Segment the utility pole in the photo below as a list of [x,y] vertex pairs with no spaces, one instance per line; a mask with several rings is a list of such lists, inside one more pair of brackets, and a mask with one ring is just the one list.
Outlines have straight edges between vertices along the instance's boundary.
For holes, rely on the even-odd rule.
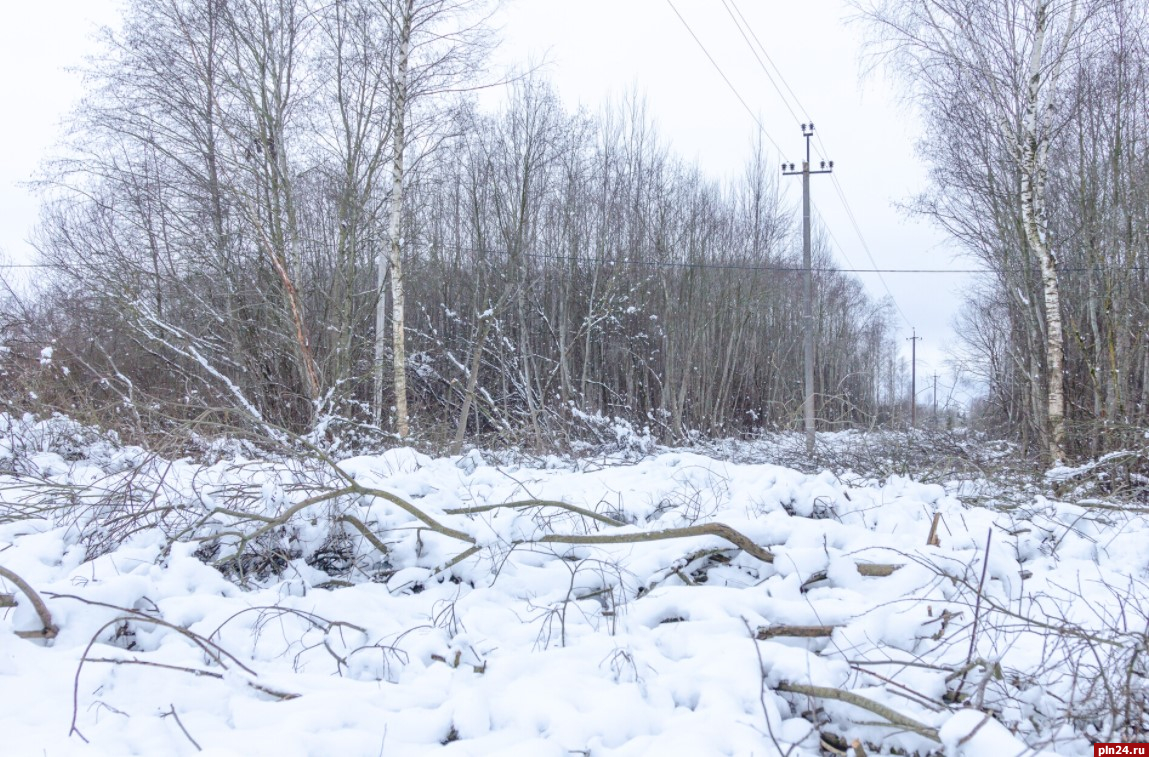
[[935,429],[939,428],[938,427],[937,400],[937,386],[938,374],[934,373],[933,376],[933,420]]
[[908,339],[912,343],[911,372],[911,428],[916,428],[916,342],[922,338],[916,337],[916,327],[912,332],[913,335]]
[[804,335],[804,377],[805,391],[804,408],[807,456],[813,457],[815,441],[814,362],[814,333],[811,232],[810,174],[831,173],[834,161],[821,161],[821,170],[811,170],[810,155],[810,140],[814,133],[814,123],[802,123],[801,128],[806,141],[806,157],[799,170],[795,170],[795,163],[782,164],[782,175],[802,175],[803,200],[804,306],[803,313]]

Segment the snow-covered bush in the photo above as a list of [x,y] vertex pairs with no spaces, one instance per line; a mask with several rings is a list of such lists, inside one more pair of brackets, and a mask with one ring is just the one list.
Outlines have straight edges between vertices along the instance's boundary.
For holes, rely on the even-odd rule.
[[616,455],[637,459],[652,453],[656,446],[656,441],[648,425],[639,430],[629,421],[620,417],[612,417],[584,412],[572,405],[571,410],[572,421],[569,432],[572,438],[571,446],[577,454],[599,455],[603,454]]

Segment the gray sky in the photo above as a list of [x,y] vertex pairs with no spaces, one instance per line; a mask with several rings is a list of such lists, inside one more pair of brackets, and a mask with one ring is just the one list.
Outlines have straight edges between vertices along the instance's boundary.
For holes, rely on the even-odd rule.
[[33,254],[25,242],[38,217],[38,203],[31,191],[18,185],[32,179],[42,159],[59,138],[68,109],[82,94],[80,78],[66,69],[80,64],[86,51],[90,50],[94,21],[111,22],[115,17],[115,5],[107,0],[40,0],[40,2],[16,3],[5,9],[5,21],[0,26],[0,103],[5,104],[5,115],[0,121],[0,250],[8,261],[20,263],[29,261]]
[[[835,259],[842,268],[969,268],[969,261],[955,260],[938,232],[907,217],[893,206],[922,188],[926,175],[913,150],[918,123],[911,110],[898,104],[891,84],[879,72],[863,78],[859,49],[861,29],[845,22],[848,12],[843,0],[725,0],[583,0],[508,0],[500,17],[506,39],[495,61],[502,65],[547,60],[546,73],[568,105],[597,110],[608,100],[633,88],[642,93],[664,139],[682,156],[695,160],[714,179],[737,174],[747,159],[753,134],[763,125],[769,152],[781,149],[776,161],[799,162],[805,150],[798,123],[808,119],[816,124],[815,157],[835,160],[834,174],[846,204],[827,175],[811,180],[815,209],[830,232]],[[0,250],[11,262],[27,262],[34,256],[26,241],[38,216],[36,197],[18,184],[32,178],[43,156],[59,138],[69,108],[83,93],[78,75],[67,72],[94,48],[93,33],[100,24],[115,24],[120,4],[111,0],[42,0],[8,9],[0,33],[0,98],[9,116],[0,122]],[[919,390],[932,372],[944,373],[945,349],[953,339],[949,323],[960,302],[956,292],[968,279],[957,274],[857,274],[875,297],[891,294],[899,306],[902,345],[908,358],[911,326],[919,334]],[[739,10],[770,57],[763,60],[782,92],[794,91],[790,112],[727,10]],[[707,49],[754,115],[738,100],[676,14],[675,7]],[[799,177],[782,180],[787,198],[796,204],[801,195]],[[861,233],[859,237],[846,209],[847,202]]]

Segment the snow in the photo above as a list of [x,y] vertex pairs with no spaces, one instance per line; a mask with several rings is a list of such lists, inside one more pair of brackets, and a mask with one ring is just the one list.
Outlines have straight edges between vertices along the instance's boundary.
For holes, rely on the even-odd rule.
[[[921,482],[905,476],[810,474],[768,462],[720,460],[702,452],[659,450],[635,459],[632,436],[620,433],[618,458],[517,460],[488,452],[436,459],[406,447],[342,460],[340,470],[360,487],[384,491],[474,540],[477,551],[445,568],[471,545],[433,531],[394,501],[356,491],[299,508],[277,529],[242,513],[272,518],[346,482],[319,463],[231,456],[214,463],[162,459],[70,421],[0,418],[0,565],[27,581],[44,599],[60,634],[49,641],[17,637],[42,626],[31,602],[3,578],[0,584],[19,604],[0,613],[0,724],[5,754],[405,755],[437,750],[462,755],[820,754],[820,733],[903,753],[961,755],[1088,754],[1118,726],[1105,673],[1140,669],[1145,626],[1146,519],[1138,512],[1100,511],[1042,496],[995,509],[961,501],[986,481]],[[541,542],[539,537],[645,533],[722,522],[775,555],[765,563],[714,533],[653,541],[593,544]],[[917,733],[852,703],[781,690],[789,685],[852,692],[921,726]],[[553,506],[454,512],[526,500],[562,501],[605,517],[601,522]],[[862,575],[858,564],[901,565],[889,575]],[[379,550],[343,517],[365,524],[387,550]],[[925,544],[935,514],[941,514],[940,546]],[[828,627],[809,637],[792,634],[795,626]]]
[[984,755],[1011,755],[1031,757],[1051,757],[1054,753],[1047,751],[1035,751],[1019,740],[989,714],[968,710],[957,713],[947,721],[940,731],[940,736],[949,754],[955,757],[980,757]]

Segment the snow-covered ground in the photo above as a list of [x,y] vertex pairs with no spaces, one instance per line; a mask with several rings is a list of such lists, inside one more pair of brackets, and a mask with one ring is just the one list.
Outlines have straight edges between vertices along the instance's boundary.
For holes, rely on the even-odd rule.
[[1092,754],[1092,742],[1121,740],[1145,728],[1147,519],[1132,510],[1070,504],[1027,493],[983,506],[994,483],[972,478],[923,484],[907,477],[804,473],[770,463],[768,445],[727,462],[697,452],[665,451],[642,458],[493,463],[478,452],[435,460],[405,448],[328,464],[244,459],[235,453],[214,464],[162,459],[63,421],[4,420],[0,427],[0,566],[38,594],[58,631],[53,639],[27,638],[45,626],[30,596],[10,578],[0,584],[17,606],[0,611],[0,753],[7,755],[394,755],[432,753],[485,755],[834,754],[856,741],[868,751],[960,755]]

